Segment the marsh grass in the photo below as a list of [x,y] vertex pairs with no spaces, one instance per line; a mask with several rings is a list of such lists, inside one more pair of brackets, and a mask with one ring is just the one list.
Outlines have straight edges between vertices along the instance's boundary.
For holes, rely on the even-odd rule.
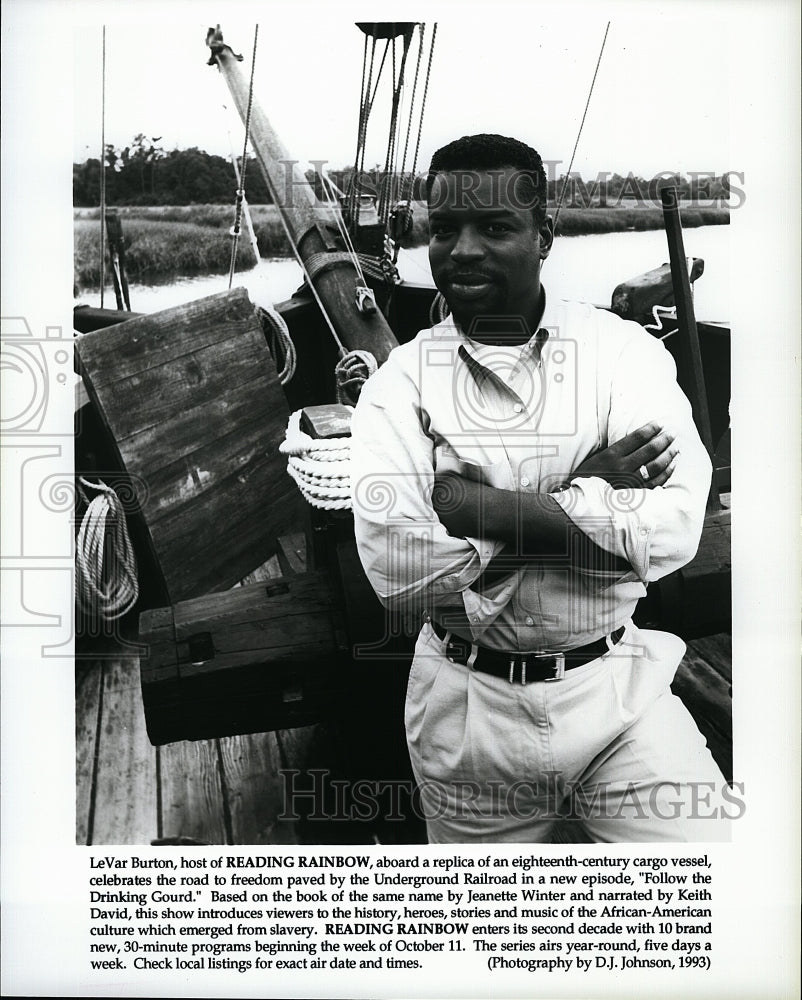
[[[234,221],[234,208],[227,205],[193,205],[185,206],[120,207],[126,255],[126,271],[130,281],[142,282],[193,275],[226,273],[230,267],[231,238],[228,232]],[[663,229],[661,208],[640,205],[632,207],[564,207],[559,214],[557,233],[562,236]],[[100,282],[100,210],[96,208],[74,209],[74,277],[76,289],[98,289]],[[291,250],[275,205],[257,205],[250,208],[260,254],[265,259],[291,256]],[[682,225],[687,228],[729,223],[729,211],[726,206],[681,206]],[[421,246],[428,242],[428,226],[425,203],[414,203],[412,233],[402,242],[405,247]],[[237,269],[247,269],[255,263],[244,223],[237,258]]]

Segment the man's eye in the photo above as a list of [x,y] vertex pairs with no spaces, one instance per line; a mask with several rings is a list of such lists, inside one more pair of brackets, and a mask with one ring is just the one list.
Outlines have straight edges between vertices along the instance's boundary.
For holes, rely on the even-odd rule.
[[488,233],[495,235],[504,234],[510,231],[510,227],[503,223],[489,223],[485,228]]
[[430,232],[433,237],[444,238],[453,234],[453,229],[445,225],[434,225],[430,227]]

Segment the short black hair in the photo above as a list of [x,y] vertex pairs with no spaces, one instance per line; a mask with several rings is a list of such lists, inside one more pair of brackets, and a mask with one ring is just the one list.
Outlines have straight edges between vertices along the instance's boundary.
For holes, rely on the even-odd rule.
[[535,149],[516,139],[495,134],[478,134],[459,138],[438,149],[433,155],[426,181],[426,194],[429,198],[437,174],[447,172],[477,170],[485,171],[512,168],[519,172],[516,182],[520,179],[525,181],[519,193],[527,206],[532,208],[536,223],[541,223],[546,218],[547,192],[546,176],[541,156]]

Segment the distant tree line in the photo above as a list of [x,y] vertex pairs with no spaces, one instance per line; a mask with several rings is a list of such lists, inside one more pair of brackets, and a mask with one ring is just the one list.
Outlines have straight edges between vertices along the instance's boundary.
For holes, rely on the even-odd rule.
[[[106,201],[110,205],[173,205],[233,203],[237,186],[233,164],[227,159],[196,148],[167,151],[157,144],[160,137],[148,137],[140,133],[123,149],[107,144],[105,152]],[[676,184],[680,198],[724,202],[732,196],[742,197],[743,174],[715,176],[709,172],[687,175],[666,173],[647,179],[631,174],[599,173],[594,180],[586,181],[574,173],[565,185],[565,176],[556,176],[556,164],[547,164],[549,202],[555,203],[565,186],[565,206],[613,205],[635,201],[659,202],[659,188],[665,184]],[[363,193],[377,195],[389,184],[391,198],[425,199],[425,175],[389,178],[378,166],[359,176]],[[97,207],[100,199],[100,161],[95,157],[73,166],[73,200],[76,207]],[[245,196],[253,204],[270,204],[272,199],[256,161],[252,156],[246,166]],[[327,175],[340,191],[347,191],[354,178],[354,168],[327,168]],[[307,170],[306,175],[320,197],[324,196],[324,186],[318,168]]]

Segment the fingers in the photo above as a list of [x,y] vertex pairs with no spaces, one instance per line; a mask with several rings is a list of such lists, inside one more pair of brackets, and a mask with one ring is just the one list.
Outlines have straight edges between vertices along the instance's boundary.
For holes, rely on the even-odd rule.
[[644,466],[649,474],[649,478],[642,483],[642,488],[652,489],[656,487],[664,485],[670,478],[674,471],[679,453],[679,449],[673,448],[660,456],[659,460]]
[[613,446],[621,456],[628,456],[634,452],[647,445],[656,437],[664,433],[660,425],[652,421],[633,431],[623,437]]
[[[649,468],[650,464],[665,458],[665,462],[669,461],[677,449],[673,447],[674,437],[665,431],[660,431],[645,444],[629,454],[626,460],[634,471],[642,466]],[[655,473],[662,471],[663,466],[655,467]]]

